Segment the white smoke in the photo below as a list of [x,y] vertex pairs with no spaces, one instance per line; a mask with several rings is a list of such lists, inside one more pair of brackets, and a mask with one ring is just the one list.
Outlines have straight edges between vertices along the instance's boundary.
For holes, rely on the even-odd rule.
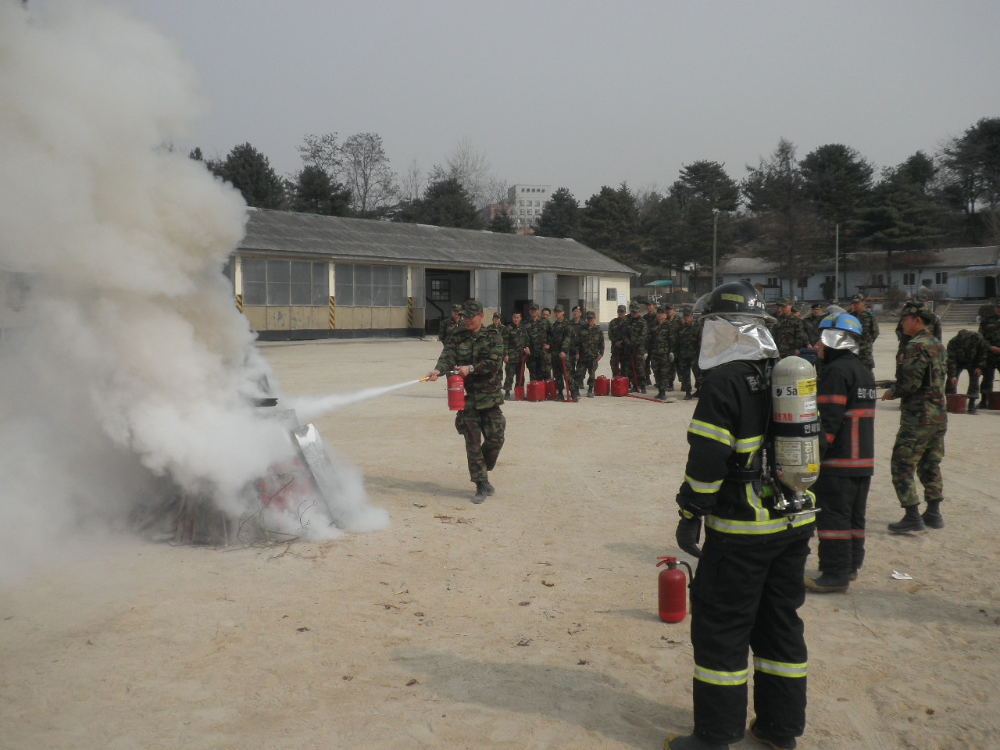
[[183,489],[213,496],[229,513],[241,511],[241,490],[273,462],[287,458],[293,450],[286,431],[277,421],[259,418],[245,397],[259,392],[258,379],[270,371],[252,345],[253,336],[227,288],[221,268],[243,234],[246,208],[239,192],[213,178],[204,165],[162,146],[181,137],[206,111],[193,67],[182,61],[174,44],[121,9],[96,2],[47,2],[25,8],[19,0],[0,0],[0,272],[29,274],[31,290],[18,320],[31,326],[8,331],[0,353],[0,579],[32,560],[31,550],[48,545],[95,512],[119,520],[156,476],[168,476]]

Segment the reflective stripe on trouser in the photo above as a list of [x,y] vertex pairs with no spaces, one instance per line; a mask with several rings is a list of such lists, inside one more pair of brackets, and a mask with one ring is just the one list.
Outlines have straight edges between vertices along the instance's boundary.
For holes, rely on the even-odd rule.
[[924,488],[924,500],[930,502],[943,500],[943,481],[940,470],[940,465],[944,455],[944,439],[947,428],[947,423],[922,425],[900,425],[891,456],[891,478],[900,504],[905,507],[918,504],[919,500],[914,479],[914,471]]
[[800,736],[805,724],[807,654],[802,623],[796,612],[805,599],[804,574],[810,534],[808,529],[799,534],[747,544],[713,532],[708,533],[691,591],[691,637],[696,665],[693,683],[695,730],[700,737],[721,743],[734,743],[743,737],[746,724],[748,691],[746,678],[750,648],[755,657],[754,706],[759,727],[776,736]]
[[494,467],[505,438],[505,418],[498,406],[487,409],[466,409],[456,413],[455,425],[457,430],[465,439],[467,458],[471,482],[487,481],[487,472]]
[[829,475],[822,473],[812,488],[821,512],[816,515],[819,566],[820,571],[837,575],[849,573],[862,567],[864,556],[866,508],[871,478]]

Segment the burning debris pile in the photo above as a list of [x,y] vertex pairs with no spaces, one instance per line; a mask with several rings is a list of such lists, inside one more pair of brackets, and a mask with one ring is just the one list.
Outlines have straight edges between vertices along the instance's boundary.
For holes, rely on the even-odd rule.
[[[174,45],[122,9],[97,3],[53,2],[30,4],[0,0],[0,102],[0,270],[31,280],[18,315],[25,324],[0,344],[0,506],[6,517],[0,532],[0,578],[95,517],[116,527],[127,517],[148,529],[167,527],[177,541],[231,541],[247,530],[247,518],[259,518],[261,529],[316,538],[340,535],[339,529],[369,530],[386,525],[385,513],[367,507],[360,478],[348,466],[318,473],[313,463],[323,451],[318,436],[279,407],[256,407],[257,400],[282,395],[263,391],[261,383],[275,381],[244,318],[236,309],[222,268],[243,234],[247,210],[239,192],[215,179],[202,164],[164,146],[185,135],[205,111],[194,70],[180,58]],[[318,493],[311,504],[293,498],[301,479],[260,479],[272,467],[297,462],[309,467]]]

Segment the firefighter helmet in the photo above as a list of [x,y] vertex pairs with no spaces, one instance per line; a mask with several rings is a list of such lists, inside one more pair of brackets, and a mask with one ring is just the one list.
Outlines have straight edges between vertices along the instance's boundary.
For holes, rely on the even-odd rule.
[[858,337],[862,337],[863,333],[861,325],[858,319],[854,316],[846,313],[836,314],[826,316],[819,324],[819,330],[830,329],[845,331]]
[[769,318],[764,301],[756,289],[749,282],[741,281],[724,283],[718,287],[709,295],[702,311],[704,315],[739,315]]

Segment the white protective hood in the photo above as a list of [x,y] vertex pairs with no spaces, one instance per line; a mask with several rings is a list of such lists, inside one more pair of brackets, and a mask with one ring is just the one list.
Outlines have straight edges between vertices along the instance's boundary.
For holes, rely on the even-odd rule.
[[725,318],[710,315],[704,318],[699,364],[701,370],[707,370],[732,361],[750,361],[778,358],[778,351],[770,331],[765,324],[766,318],[747,315],[729,315]]

